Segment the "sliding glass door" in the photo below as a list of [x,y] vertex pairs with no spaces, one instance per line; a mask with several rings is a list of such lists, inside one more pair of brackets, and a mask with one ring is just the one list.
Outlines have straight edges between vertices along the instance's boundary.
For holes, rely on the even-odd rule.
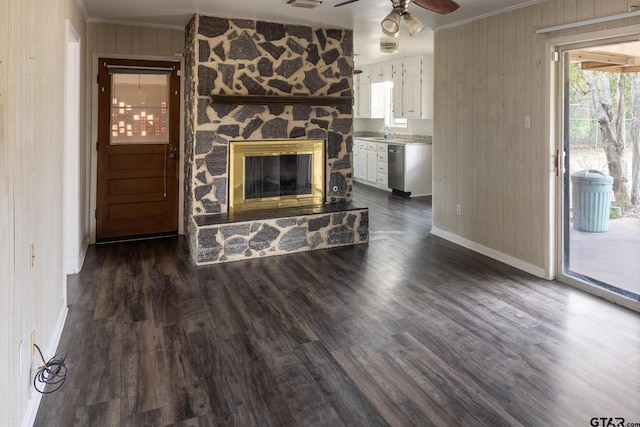
[[558,153],[561,160],[560,222],[561,256],[560,277],[593,288],[597,293],[640,302],[640,67],[633,64],[640,64],[640,43],[633,41],[580,47],[562,51],[562,146]]

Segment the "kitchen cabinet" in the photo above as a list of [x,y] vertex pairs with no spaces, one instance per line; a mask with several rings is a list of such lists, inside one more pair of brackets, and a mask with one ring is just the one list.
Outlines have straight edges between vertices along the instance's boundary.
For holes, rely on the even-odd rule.
[[[359,118],[384,118],[385,106],[386,99],[384,95],[384,87],[374,82],[374,75],[376,79],[385,78],[380,76],[381,71],[377,68],[362,67],[362,72],[354,77],[354,117]],[[391,80],[391,70],[390,65],[384,68],[389,68],[388,75]]]
[[370,69],[363,69],[362,73],[356,75],[354,79],[354,116],[357,118],[371,118],[371,90]]
[[387,156],[386,152],[387,148],[387,143],[354,138],[354,147],[357,146],[358,153],[357,158],[357,165],[354,164],[354,178],[359,182],[385,189],[387,189]]
[[377,145],[377,162],[376,160],[377,168],[376,181],[378,185],[383,188],[388,188],[388,144],[386,143],[378,142]]
[[367,170],[366,179],[371,182],[377,182],[377,143],[373,142],[368,142],[367,147]]
[[433,63],[429,60],[429,56],[420,57],[402,60],[394,63],[392,69],[393,93],[393,116],[397,118],[412,118],[433,119]]
[[354,176],[360,180],[366,180],[367,178],[368,148],[367,149],[368,144],[367,141],[357,140],[359,149],[358,166],[358,173]]
[[353,177],[356,178],[358,177],[359,167],[359,149],[358,142],[359,141],[355,140],[353,142],[353,146],[352,150],[353,154]]
[[376,64],[371,67],[371,83],[377,83],[391,81],[392,79],[392,63],[383,63],[381,64]]
[[393,104],[392,113],[393,117],[398,118],[402,118],[404,109],[403,108],[403,70],[402,62],[397,62],[392,65],[392,80],[393,84],[392,95],[392,100]]
[[393,113],[394,117],[403,118],[423,118],[423,99],[427,96],[423,90],[423,58],[415,58],[394,63],[392,71],[394,88],[393,89]]
[[384,189],[388,189],[387,143],[379,141],[373,141],[354,138],[354,147],[358,146],[357,165],[354,164],[354,177],[359,182],[378,187]]
[[[362,68],[362,72],[354,77],[355,118],[384,118],[384,112],[390,101],[393,105],[392,115],[396,118],[414,118],[433,119],[433,58],[429,55],[370,65]],[[383,83],[393,81],[392,102],[386,95]]]
[[402,100],[403,110],[405,118],[418,118],[422,117],[422,100],[423,96],[422,83],[422,59],[418,58],[419,59],[408,60],[403,62],[403,77]]
[[[358,146],[357,165],[354,164],[354,178],[359,182],[387,190],[392,189],[407,195],[416,196],[430,195],[432,191],[432,146],[428,144],[376,141],[354,138],[354,147]],[[400,175],[400,179],[394,178],[394,185],[390,187],[390,174]],[[389,151],[400,146],[402,150],[394,150],[394,159],[390,158]],[[401,160],[396,156],[401,153]]]

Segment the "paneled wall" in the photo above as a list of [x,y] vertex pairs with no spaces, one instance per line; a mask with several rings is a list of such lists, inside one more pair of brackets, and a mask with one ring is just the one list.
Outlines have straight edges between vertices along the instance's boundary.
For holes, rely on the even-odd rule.
[[87,27],[88,50],[91,56],[93,53],[150,56],[173,56],[177,53],[184,53],[185,46],[184,31],[179,29],[133,26],[129,25],[98,23],[90,22]]
[[[536,35],[537,29],[626,12],[633,1],[567,0],[548,0],[538,4],[435,32],[434,200],[434,233],[511,263],[539,275],[548,275],[551,268],[553,219],[552,188],[555,175],[551,167],[555,141],[548,136],[549,109],[550,95],[545,75],[550,67],[550,56],[546,47],[548,39],[640,23],[639,19],[630,19],[543,35]],[[525,128],[525,116],[531,116],[531,128]]]
[[[0,425],[19,426],[38,394],[32,388],[31,335],[35,330],[35,342],[50,356],[57,342],[56,334],[65,313],[64,276],[63,201],[65,48],[66,18],[83,38],[85,23],[75,0],[51,0],[44,5],[36,0],[0,2],[0,275],[0,325],[0,353],[5,369],[0,395]],[[35,358],[34,369],[42,362]],[[33,259],[29,247],[33,247]]]

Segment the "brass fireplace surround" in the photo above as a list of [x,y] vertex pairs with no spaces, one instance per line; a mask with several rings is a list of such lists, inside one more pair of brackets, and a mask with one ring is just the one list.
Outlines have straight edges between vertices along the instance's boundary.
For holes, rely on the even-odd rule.
[[[324,203],[325,183],[325,140],[263,140],[261,141],[230,141],[229,182],[229,212],[236,212],[254,210],[284,208],[320,205]],[[258,198],[245,198],[246,159],[250,157],[273,156],[282,156],[284,155],[311,155],[312,163],[312,190],[310,194],[303,194]]]

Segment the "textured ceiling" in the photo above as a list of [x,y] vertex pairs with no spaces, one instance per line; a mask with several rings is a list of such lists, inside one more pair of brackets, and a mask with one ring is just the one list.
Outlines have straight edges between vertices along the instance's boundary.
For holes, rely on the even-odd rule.
[[[440,15],[410,4],[408,10],[428,27],[424,30],[411,38],[403,27],[399,37],[395,39],[385,36],[380,30],[380,21],[391,9],[391,0],[362,0],[339,7],[333,6],[344,0],[326,0],[319,6],[313,9],[294,7],[287,4],[287,0],[87,0],[81,0],[91,21],[171,26],[183,28],[194,13],[237,18],[254,19],[285,23],[353,29],[357,66],[401,57],[432,53],[433,49],[433,31],[429,30],[464,22],[475,18],[540,2],[544,0],[456,0],[460,5],[459,9],[448,15]],[[392,55],[381,53],[378,45],[382,41],[397,40],[400,44],[400,52]]]

